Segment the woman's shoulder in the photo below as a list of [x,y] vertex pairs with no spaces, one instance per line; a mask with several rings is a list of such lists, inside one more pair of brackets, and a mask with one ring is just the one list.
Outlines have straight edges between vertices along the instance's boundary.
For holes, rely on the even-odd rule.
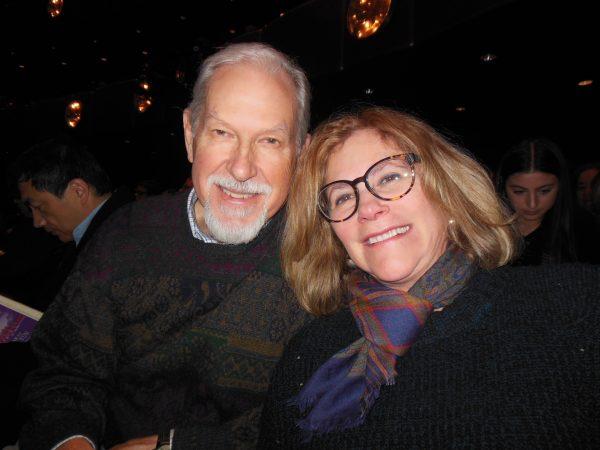
[[331,315],[316,317],[298,330],[287,346],[288,352],[295,353],[300,352],[304,354],[317,354],[328,353],[329,350],[336,352],[348,345],[360,337],[360,333],[357,328],[353,317],[348,308],[343,307]]
[[534,266],[506,266],[488,271],[480,271],[475,281],[481,283],[490,283],[507,285],[513,289],[538,290],[538,291],[555,290],[567,287],[575,291],[592,288],[597,289],[600,278],[600,265],[596,265],[581,263],[563,263],[559,264],[550,264]]
[[566,263],[535,266],[504,267],[488,271],[480,271],[473,278],[465,295],[475,297],[469,300],[494,298],[497,311],[507,316],[520,315],[539,318],[541,320],[559,316],[569,322],[593,315],[597,317],[600,310],[600,266],[580,263]]

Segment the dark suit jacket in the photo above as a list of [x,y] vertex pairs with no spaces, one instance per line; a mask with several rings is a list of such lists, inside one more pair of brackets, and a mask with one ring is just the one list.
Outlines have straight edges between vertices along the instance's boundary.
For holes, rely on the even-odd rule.
[[74,242],[68,243],[64,256],[55,274],[47,280],[44,287],[40,292],[36,300],[36,305],[31,306],[42,311],[44,311],[57,294],[68,275],[76,262],[77,256],[91,239],[96,231],[100,226],[111,214],[122,206],[134,200],[133,192],[128,187],[120,187],[114,191],[110,197],[93,218],[78,245],[76,247]]

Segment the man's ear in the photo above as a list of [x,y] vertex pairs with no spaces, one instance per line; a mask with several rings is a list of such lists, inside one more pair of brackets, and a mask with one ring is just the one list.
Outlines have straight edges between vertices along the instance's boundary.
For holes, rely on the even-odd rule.
[[310,144],[312,139],[312,135],[309,133],[307,133],[304,143],[302,147],[301,153],[302,153],[307,149]]
[[84,180],[80,178],[73,178],[69,183],[67,189],[72,198],[76,198],[82,205],[86,205],[90,198],[91,192],[91,188],[89,184]]
[[193,126],[191,118],[191,112],[189,108],[186,108],[183,113],[183,119],[184,137],[188,161],[193,164],[194,156],[193,133]]

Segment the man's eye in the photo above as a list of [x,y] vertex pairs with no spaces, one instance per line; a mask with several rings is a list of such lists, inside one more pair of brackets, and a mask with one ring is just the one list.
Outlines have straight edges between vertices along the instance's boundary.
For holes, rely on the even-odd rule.
[[228,134],[225,130],[219,129],[215,129],[211,131],[216,135],[219,136],[226,136]]
[[280,143],[281,142],[277,139],[272,137],[266,137],[268,138],[264,138],[263,141],[264,142],[270,145],[276,145]]

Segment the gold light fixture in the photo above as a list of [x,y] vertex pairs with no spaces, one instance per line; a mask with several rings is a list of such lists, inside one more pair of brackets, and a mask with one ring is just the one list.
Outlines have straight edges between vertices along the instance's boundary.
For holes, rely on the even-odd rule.
[[184,70],[183,70],[179,68],[175,70],[175,77],[176,81],[180,83],[184,83],[185,81],[185,75],[186,77]]
[[151,90],[151,84],[147,79],[142,79],[137,86],[136,92],[134,96],[134,105],[138,112],[143,113],[147,111],[151,107],[153,102],[153,98],[150,92]]
[[136,107],[139,112],[142,113],[146,112],[151,106],[153,101],[152,97],[148,94],[138,94],[136,97]]
[[148,81],[144,80],[140,82],[139,85],[140,88],[145,91],[149,91],[150,89],[150,84]]
[[74,100],[69,103],[66,108],[65,114],[65,118],[66,122],[69,127],[74,128],[77,126],[81,119],[82,109],[82,103],[78,100]]
[[349,33],[358,39],[364,39],[376,33],[389,18],[390,14],[392,0],[350,0],[347,12],[347,25]]
[[577,85],[581,87],[591,86],[593,84],[593,80],[589,79],[585,79],[578,82]]
[[51,18],[56,18],[62,14],[63,4],[63,0],[49,0],[48,5],[48,12]]

